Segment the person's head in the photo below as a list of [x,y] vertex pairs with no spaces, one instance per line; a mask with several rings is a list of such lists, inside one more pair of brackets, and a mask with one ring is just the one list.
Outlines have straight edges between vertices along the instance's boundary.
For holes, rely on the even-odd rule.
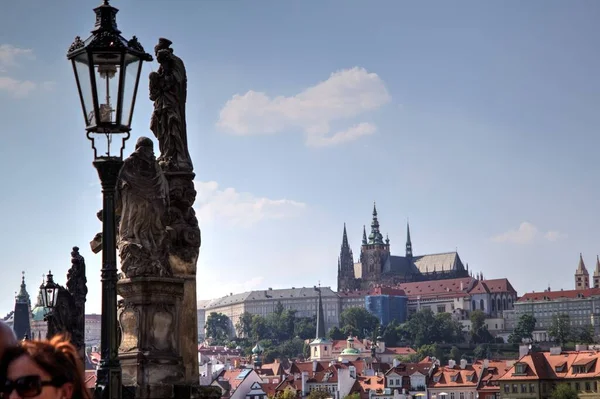
[[82,362],[75,348],[63,336],[57,336],[48,341],[22,341],[17,346],[7,349],[0,363],[0,391],[5,399],[35,398],[44,399],[91,399],[90,394],[84,384],[84,370]]
[[17,339],[15,334],[13,330],[5,322],[0,320],[0,360],[4,352],[8,348],[17,345]]

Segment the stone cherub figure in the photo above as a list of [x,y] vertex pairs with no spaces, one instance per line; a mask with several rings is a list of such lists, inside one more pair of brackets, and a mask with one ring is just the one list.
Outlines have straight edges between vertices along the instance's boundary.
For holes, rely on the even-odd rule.
[[161,38],[155,48],[156,57],[160,66],[157,72],[151,72],[149,76],[150,99],[154,102],[154,109],[151,120],[150,128],[159,142],[160,155],[158,161],[165,171],[182,171],[191,172],[193,167],[188,148],[185,109],[187,97],[187,79],[185,67],[183,61],[175,55],[170,47],[172,42],[167,39]]
[[154,156],[152,140],[146,137],[140,137],[136,144],[135,151],[125,160],[119,175],[115,202],[116,212],[120,219],[118,231],[118,245],[122,271],[127,278],[143,276],[167,276],[172,275],[168,260],[168,240],[165,222],[166,212],[168,205],[168,183]]

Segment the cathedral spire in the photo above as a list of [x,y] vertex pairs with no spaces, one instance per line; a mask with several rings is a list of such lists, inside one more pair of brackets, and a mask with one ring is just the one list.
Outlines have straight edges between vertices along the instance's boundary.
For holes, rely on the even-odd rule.
[[349,248],[348,240],[347,236],[346,225],[344,222],[343,234],[342,245],[342,249],[347,248]]
[[410,234],[410,229],[408,221],[407,222],[407,232],[406,251],[406,256],[407,258],[411,258],[413,255],[412,248],[412,244]]
[[326,337],[325,319],[324,314],[323,306],[322,302],[321,289],[320,285],[314,289],[318,291],[318,307],[317,311],[316,330],[316,339],[325,339]]
[[378,220],[377,213],[376,204],[374,203],[372,216],[373,216],[371,224],[371,233],[369,236],[369,244],[383,245],[383,237],[379,229],[380,227]]
[[594,272],[594,276],[600,276],[600,258],[597,254],[597,258],[596,267]]
[[580,252],[580,257],[577,269],[575,273],[575,286],[577,290],[583,290],[589,288],[589,273],[584,263],[583,258]]
[[366,227],[367,226],[363,225],[363,232],[362,245],[368,245],[366,231]]

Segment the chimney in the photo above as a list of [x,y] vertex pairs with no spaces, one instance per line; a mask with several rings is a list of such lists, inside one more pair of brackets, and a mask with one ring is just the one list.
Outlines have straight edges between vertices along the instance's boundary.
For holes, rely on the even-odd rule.
[[400,363],[399,359],[394,358],[393,361],[393,367],[397,367]]
[[575,349],[577,352],[582,351],[587,351],[588,349],[588,345],[582,344],[577,344],[575,348]]
[[377,341],[377,348],[380,354],[384,352],[386,348],[385,343],[382,339],[381,341]]
[[451,358],[448,362],[448,367],[450,368],[454,368],[456,365],[456,361],[452,359]]
[[349,366],[349,370],[350,376],[351,378],[356,379],[356,368],[353,366]]
[[559,345],[558,347],[551,347],[550,350],[550,355],[560,355],[562,353],[562,349]]
[[483,362],[483,368],[486,369],[489,367],[489,359],[484,359]]
[[314,374],[317,370],[318,362],[317,360],[313,360],[313,365],[312,370]]
[[520,345],[519,348],[519,358],[521,358],[529,354],[530,350],[530,345]]
[[467,360],[465,359],[461,359],[460,362],[460,367],[461,369],[465,369],[467,365]]
[[301,386],[302,396],[304,397],[308,395],[307,378],[308,380],[308,372],[304,371],[303,373],[302,371],[301,382]]

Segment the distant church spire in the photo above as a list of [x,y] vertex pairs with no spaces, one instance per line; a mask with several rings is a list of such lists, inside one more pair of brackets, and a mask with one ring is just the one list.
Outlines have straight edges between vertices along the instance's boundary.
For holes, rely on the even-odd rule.
[[326,335],[325,320],[321,292],[321,287],[314,287],[318,292],[318,305],[316,325],[316,339],[325,339]]
[[383,237],[380,231],[380,226],[378,221],[376,205],[374,202],[372,217],[373,216],[371,224],[371,233],[369,236],[369,244],[383,245],[384,244],[383,239]]
[[580,257],[577,269],[575,273],[575,284],[576,290],[583,290],[589,288],[589,273],[584,263],[583,258],[580,252]]
[[30,297],[26,289],[25,279],[24,277],[25,273],[22,271],[22,278],[20,290],[16,296],[15,299],[14,318],[13,329],[18,339],[20,340],[31,337],[31,329],[30,324],[31,308]]
[[346,225],[344,222],[343,234],[342,245],[342,249],[349,248],[348,240],[347,235]]
[[366,228],[363,224],[363,232],[362,245],[368,245],[366,232]]
[[407,222],[407,232],[406,251],[406,257],[408,258],[412,258],[413,254],[412,249],[412,244],[410,234],[410,229],[408,221]]
[[597,258],[596,267],[593,276],[593,287],[596,288],[600,288],[600,258],[597,254]]

